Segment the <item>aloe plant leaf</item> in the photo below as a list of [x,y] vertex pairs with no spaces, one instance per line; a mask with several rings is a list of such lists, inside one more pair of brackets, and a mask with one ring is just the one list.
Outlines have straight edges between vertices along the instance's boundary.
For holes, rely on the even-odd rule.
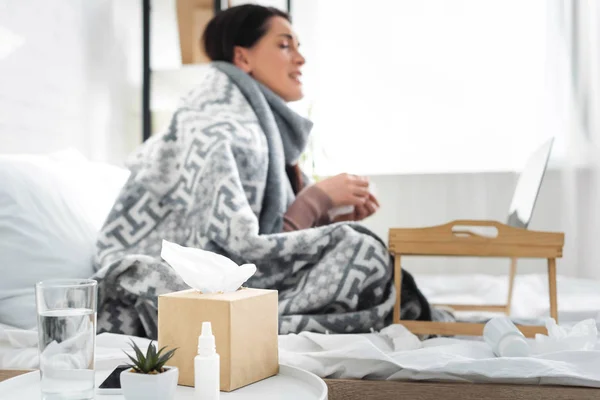
[[159,351],[158,350],[157,357],[160,358],[161,354],[167,347],[168,346],[166,346],[162,347]]
[[133,340],[131,340],[131,343],[132,347],[136,354],[137,359],[141,365],[145,364],[146,360],[141,350]]

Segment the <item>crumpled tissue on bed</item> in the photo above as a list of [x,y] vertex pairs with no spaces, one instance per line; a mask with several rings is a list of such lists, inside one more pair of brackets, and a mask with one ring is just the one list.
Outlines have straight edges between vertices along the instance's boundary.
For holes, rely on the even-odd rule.
[[394,351],[400,351],[413,350],[418,349],[423,347],[422,343],[417,336],[408,330],[407,328],[400,324],[392,324],[381,330],[379,333],[391,341],[392,346]]
[[537,334],[534,342],[531,347],[534,354],[543,354],[560,351],[579,350],[593,350],[598,342],[598,330],[596,321],[593,319],[587,319],[577,323],[572,327],[564,326],[559,326],[553,318],[547,318],[546,325],[548,335]]

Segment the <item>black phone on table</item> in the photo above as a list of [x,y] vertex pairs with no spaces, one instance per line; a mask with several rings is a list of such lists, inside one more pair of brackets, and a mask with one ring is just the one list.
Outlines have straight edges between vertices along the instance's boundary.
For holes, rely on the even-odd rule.
[[120,373],[132,367],[128,365],[118,365],[109,375],[98,387],[96,391],[99,394],[121,394],[121,386],[120,377]]

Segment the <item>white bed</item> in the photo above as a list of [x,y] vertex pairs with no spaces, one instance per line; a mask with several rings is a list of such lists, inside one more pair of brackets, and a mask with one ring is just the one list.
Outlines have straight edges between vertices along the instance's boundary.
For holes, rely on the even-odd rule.
[[[442,304],[455,303],[478,304],[505,304],[508,291],[508,276],[471,275],[416,275],[415,279],[426,297],[433,303]],[[600,313],[600,282],[587,279],[578,279],[560,275],[560,264],[557,280],[559,322],[574,322],[589,318],[596,318]],[[511,317],[522,319],[539,318],[549,317],[548,286],[548,280],[546,272],[538,274],[517,275],[515,283],[511,312]]]
[[[529,359],[499,359],[494,357],[489,347],[482,340],[439,338],[416,344],[414,339],[393,328],[390,333],[386,332],[357,335],[329,335],[305,333],[294,335],[280,336],[280,362],[306,369],[324,378],[347,379],[408,380],[434,380],[491,383],[554,384],[572,386],[600,387],[600,342],[596,342],[594,350],[561,351],[537,356]],[[502,286],[506,278],[481,275],[469,278],[457,276],[423,276],[416,278],[430,299],[440,300],[492,302],[507,291]],[[562,277],[559,281],[559,306],[564,324],[570,325],[585,318],[594,318],[599,324],[598,311],[600,292],[598,283]],[[37,337],[34,331],[16,330],[0,326],[0,369],[28,369],[37,367]],[[543,317],[548,314],[543,275],[526,275],[517,277],[514,301],[515,307],[514,314],[518,317]],[[124,359],[121,350],[127,348],[128,336],[100,334],[97,343],[97,361],[105,365],[113,365]],[[143,345],[148,340],[136,338]],[[396,343],[391,342],[393,337],[399,338]]]
[[[33,330],[23,330],[0,324],[0,370],[5,369],[15,369],[22,370],[35,369],[39,368],[37,341],[37,332]],[[130,351],[129,341],[134,340],[140,347],[145,348],[150,341],[148,339],[105,333],[97,335],[96,344],[96,367],[106,369],[116,366],[118,363],[128,361],[122,350]]]
[[[0,277],[0,321],[22,328],[35,327],[35,306],[33,298],[33,282],[55,277],[86,277],[90,275],[91,259],[94,249],[94,234],[102,223],[127,175],[127,171],[87,161],[79,155],[69,152],[46,156],[0,156],[0,221]],[[480,382],[524,380],[528,383],[556,383],[600,387],[600,376],[593,375],[594,368],[588,368],[589,363],[600,365],[600,351],[554,353],[541,361],[527,363],[528,373],[522,370],[515,375],[499,375],[493,371],[504,371],[503,363],[512,361],[494,359],[484,342],[441,339],[415,344],[415,337],[397,338],[396,346],[382,333],[362,335],[323,335],[307,334],[280,336],[281,362],[301,367],[327,378],[422,379],[464,380]],[[507,293],[507,277],[482,276],[415,276],[425,295],[434,303],[499,303]],[[600,309],[600,283],[561,277],[558,282],[559,320],[570,323],[587,318],[596,318]],[[15,329],[0,325],[0,369],[28,369],[37,367],[36,331]],[[513,316],[520,318],[538,318],[548,315],[547,282],[545,275],[517,276],[513,304]],[[101,334],[97,342],[97,361],[112,363],[122,360],[127,336]],[[421,346],[415,350],[397,351]]]
[[[427,340],[417,345],[400,331],[395,333],[405,339],[395,348],[383,334],[349,335],[321,335],[305,333],[280,337],[280,361],[309,370],[322,377],[340,379],[421,380],[434,380],[488,383],[509,383],[600,387],[600,341],[594,331],[594,339],[589,341],[591,350],[567,350],[568,344],[561,342],[562,350],[548,353],[533,339],[529,341],[535,356],[527,359],[496,358],[488,345],[479,338],[439,338]],[[506,295],[507,278],[498,276],[418,276],[417,281],[430,300],[442,303],[447,302],[496,303]],[[599,282],[560,277],[558,286],[559,296],[559,316],[562,326],[570,327],[585,319],[593,320],[596,324],[590,323],[596,331],[600,325],[600,286]],[[543,319],[548,316],[547,279],[546,275],[526,275],[517,277],[513,303],[513,315],[519,319]],[[468,319],[476,316],[472,315],[463,315]],[[581,336],[576,342],[583,344]]]

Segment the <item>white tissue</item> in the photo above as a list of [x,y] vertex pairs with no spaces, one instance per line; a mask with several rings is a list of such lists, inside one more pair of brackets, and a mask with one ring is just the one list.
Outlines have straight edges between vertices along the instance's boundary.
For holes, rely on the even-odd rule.
[[337,217],[337,216],[350,214],[354,212],[355,208],[353,205],[349,205],[345,206],[341,206],[331,209],[328,213],[329,218],[332,220]]
[[[353,205],[344,205],[346,206],[341,206],[331,209],[328,213],[329,218],[332,220],[338,216],[350,214],[354,212],[355,208]],[[374,183],[370,182],[369,181],[369,185],[368,189],[373,196],[376,196],[376,187]]]
[[255,264],[246,264],[239,266],[234,262],[228,258],[212,252],[194,248],[185,247],[163,240],[162,245],[161,257],[171,266],[190,287],[203,293],[234,292],[257,271]]
[[386,327],[380,331],[380,334],[386,337],[391,340],[394,352],[403,351],[413,350],[418,349],[423,347],[423,345],[419,338],[407,329],[407,328],[400,324],[393,324]]
[[594,350],[598,337],[598,332],[595,320],[589,319],[579,322],[571,328],[557,325],[553,318],[546,319],[546,327],[548,331],[548,336],[539,334],[535,336],[534,353],[541,354],[563,351],[584,350]]
[[55,340],[46,345],[40,356],[40,367],[47,370],[60,371],[78,369],[93,369],[94,345],[94,339],[95,333],[89,325],[92,323],[88,320],[85,327],[80,327],[82,333],[64,340],[60,343]]

